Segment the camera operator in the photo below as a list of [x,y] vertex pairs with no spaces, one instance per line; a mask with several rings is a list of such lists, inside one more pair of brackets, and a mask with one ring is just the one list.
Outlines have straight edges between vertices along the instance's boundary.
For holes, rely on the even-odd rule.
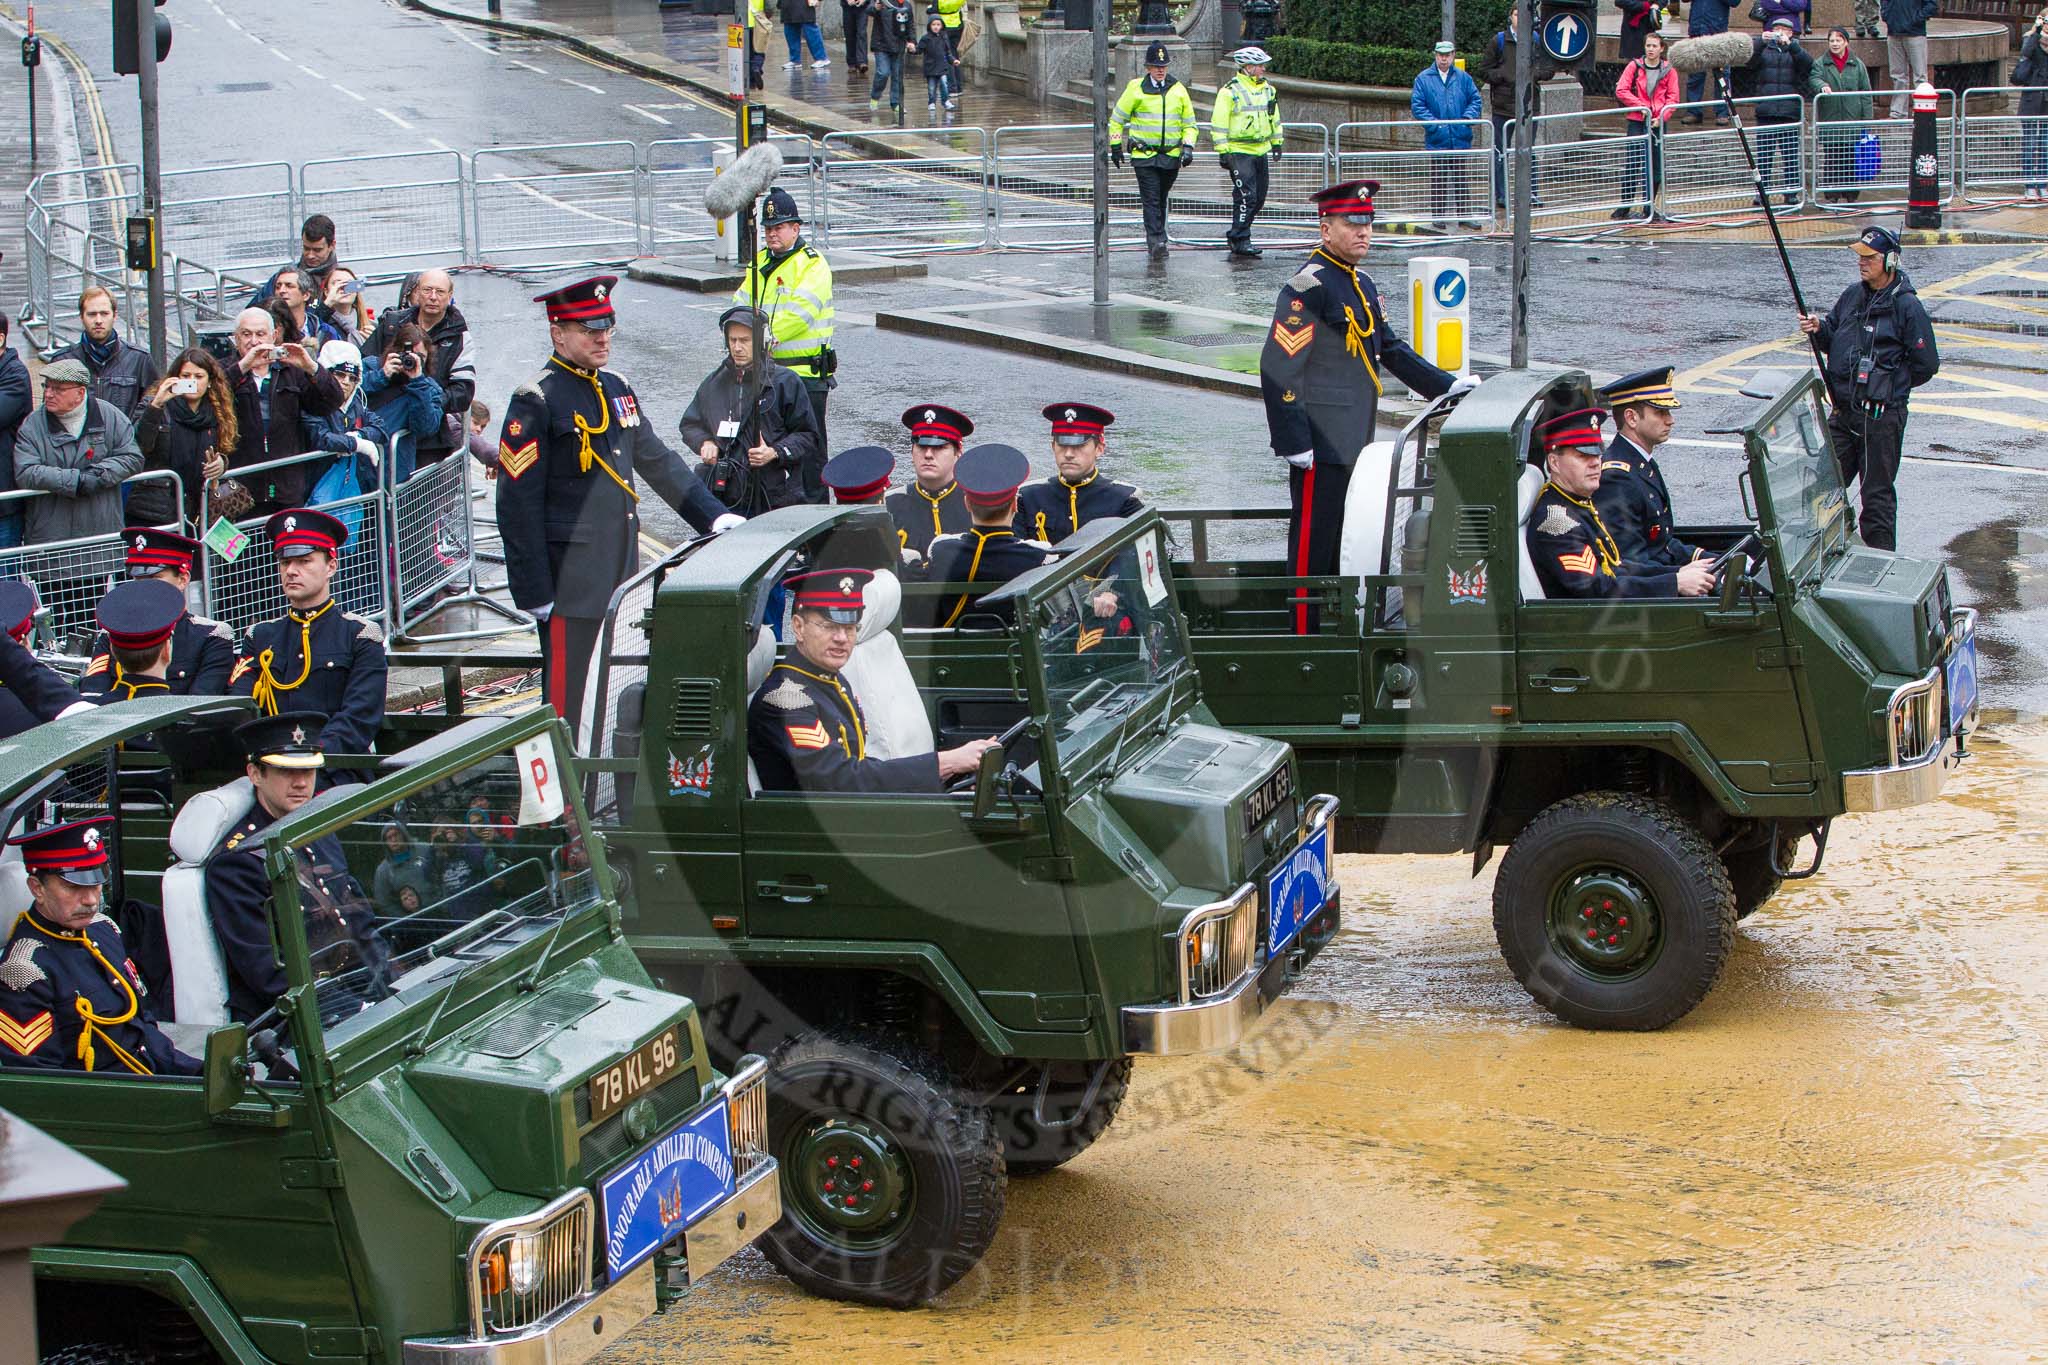
[[803,379],[771,359],[756,363],[754,326],[768,324],[747,305],[735,305],[719,317],[728,356],[702,383],[679,424],[684,441],[699,454],[702,478],[726,506],[749,517],[781,506],[826,502],[822,473],[824,454],[812,404]]
[[392,440],[393,482],[403,483],[413,475],[416,464],[416,443],[427,436],[438,436],[443,427],[444,390],[430,372],[430,343],[427,331],[417,323],[402,323],[393,329],[378,363],[365,366],[361,384],[373,414]]

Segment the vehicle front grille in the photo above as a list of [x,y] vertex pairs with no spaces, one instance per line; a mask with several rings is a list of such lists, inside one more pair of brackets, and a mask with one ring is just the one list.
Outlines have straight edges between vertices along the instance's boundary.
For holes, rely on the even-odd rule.
[[1934,669],[1919,681],[1895,691],[1889,707],[1891,767],[1921,759],[1942,741],[1945,706],[1945,686],[1942,670]]
[[[625,1125],[626,1114],[641,1102],[637,1099],[625,1109],[611,1115],[582,1136],[579,1148],[579,1166],[584,1178],[594,1180],[599,1173],[627,1154],[638,1143],[665,1132],[701,1099],[695,1068],[686,1068],[642,1097],[653,1104],[654,1120],[649,1131],[638,1139],[627,1133]],[[579,1095],[579,1112],[584,1104]]]
[[751,1054],[741,1058],[724,1089],[728,1098],[731,1149],[736,1187],[745,1184],[751,1174],[769,1160],[765,1077],[766,1059]]
[[503,1220],[486,1228],[472,1244],[468,1258],[472,1335],[481,1338],[526,1330],[585,1296],[591,1288],[594,1207],[589,1191],[578,1188],[525,1218]]
[[1194,1003],[1224,994],[1252,964],[1256,941],[1258,897],[1251,884],[1245,884],[1228,900],[1200,907],[1184,918],[1176,943],[1180,963],[1182,1004]]

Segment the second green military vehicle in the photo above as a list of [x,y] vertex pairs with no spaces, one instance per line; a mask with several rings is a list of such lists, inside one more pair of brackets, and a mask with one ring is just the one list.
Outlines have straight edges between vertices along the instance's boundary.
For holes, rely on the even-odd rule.
[[[764,621],[792,564],[894,568],[897,539],[882,507],[787,508],[674,552],[620,592],[619,638],[600,648],[598,751],[586,764],[613,865],[628,879],[627,938],[658,982],[701,1000],[713,1056],[768,1052],[768,1149],[782,1165],[784,1219],[761,1243],[774,1264],[814,1293],[888,1305],[919,1303],[957,1281],[987,1250],[1003,1210],[1007,1177],[1054,1168],[1089,1146],[1115,1119],[1136,1058],[1229,1048],[1338,932],[1339,898],[1329,869],[1330,797],[1303,797],[1287,745],[1208,724],[1156,516],[1091,529],[1083,549],[1015,581],[984,602],[971,632],[910,633],[921,670],[906,665],[895,577],[877,576],[846,682],[868,719],[848,748],[890,758],[1000,735],[978,772],[928,796],[759,792],[747,757],[747,705],[778,656]],[[1000,661],[990,670],[955,665],[953,648]]]
[[[1861,547],[1828,435],[1822,386],[1813,374],[1765,373],[1753,381],[1730,474],[1749,520],[1678,531],[1724,563],[1717,592],[1701,599],[1546,601],[1527,551],[1524,525],[1544,475],[1531,461],[1531,430],[1545,417],[1596,403],[1584,373],[1502,373],[1461,399],[1438,401],[1400,436],[1366,451],[1350,487],[1339,575],[1298,579],[1278,559],[1230,558],[1216,544],[1254,521],[1269,541],[1286,511],[1206,510],[1167,515],[1192,526],[1191,559],[1176,574],[1208,705],[1224,725],[1292,743],[1307,784],[1340,797],[1339,851],[1473,854],[1476,874],[1498,844],[1508,846],[1492,895],[1495,932],[1508,965],[1533,997],[1563,1020],[1593,1028],[1657,1029],[1683,1016],[1711,990],[1732,944],[1735,922],[1763,905],[1786,879],[1818,874],[1832,819],[1932,800],[1962,753],[1977,707],[1975,613],[1954,606],[1943,565]],[[1319,609],[1319,633],[1295,635],[1297,603],[1305,596]]]
[[[762,1063],[744,1058],[728,1079],[713,1072],[693,1003],[655,987],[625,942],[613,876],[566,775],[565,735],[550,715],[476,719],[382,761],[369,784],[334,789],[261,832],[286,993],[261,1018],[228,1022],[224,969],[208,917],[203,860],[251,806],[248,782],[163,800],[165,774],[131,771],[151,758],[118,752],[152,735],[174,751],[185,728],[247,717],[250,702],[217,698],[133,701],[49,723],[4,744],[0,834],[110,810],[118,819],[107,909],[123,918],[147,1007],[205,1068],[198,1077],[133,1076],[97,1048],[97,1071],[0,1069],[0,1105],[106,1166],[127,1182],[61,1241],[33,1252],[40,1357],[70,1365],[227,1361],[387,1365],[574,1365],[612,1344],[778,1220],[780,1185],[766,1142]],[[465,889],[375,911],[388,960],[350,941],[325,863],[302,892],[300,869],[337,848],[363,888],[379,885],[378,867],[411,840],[453,855],[478,875]],[[0,924],[28,908],[28,884],[16,849],[0,859]],[[34,980],[35,956],[9,953],[9,985]],[[169,975],[149,970],[160,945]]]

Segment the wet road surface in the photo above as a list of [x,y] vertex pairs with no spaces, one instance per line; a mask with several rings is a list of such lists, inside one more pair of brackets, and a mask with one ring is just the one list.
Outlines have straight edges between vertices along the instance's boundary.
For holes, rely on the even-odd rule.
[[2048,727],[2030,724],[1988,734],[1941,805],[1838,822],[1823,877],[1783,893],[1744,925],[1719,989],[1681,1024],[1657,1035],[1592,1034],[1557,1025],[1525,998],[1498,960],[1489,921],[1490,872],[1472,881],[1464,858],[1341,858],[1347,928],[1245,1046],[1221,1057],[1141,1062],[1118,1125],[1061,1172],[1011,1184],[1003,1230],[982,1267],[923,1311],[870,1310],[806,1298],[751,1252],[614,1351],[611,1360],[843,1353],[911,1360],[993,1359],[1970,1360],[2040,1358],[2048,1312],[2047,978],[2048,826],[2037,805],[2048,770]]

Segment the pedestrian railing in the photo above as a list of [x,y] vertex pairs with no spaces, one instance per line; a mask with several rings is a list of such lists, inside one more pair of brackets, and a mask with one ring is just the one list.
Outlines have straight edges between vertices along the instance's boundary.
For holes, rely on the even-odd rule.
[[266,273],[275,269],[281,260],[280,243],[289,243],[298,233],[296,174],[293,165],[282,161],[164,172],[161,238],[184,256],[219,270]]
[[[1277,163],[1269,163],[1267,195],[1254,223],[1253,237],[1265,246],[1312,245],[1317,238],[1316,210],[1310,196],[1330,183],[1331,130],[1318,123],[1283,123],[1282,155]],[[1168,201],[1168,239],[1185,245],[1222,246],[1231,221],[1233,204],[1230,177],[1213,150],[1205,147],[1178,175]]]
[[[718,225],[703,211],[702,194],[716,173],[713,162],[715,151],[732,144],[716,139],[692,136],[658,140],[646,145],[641,160],[644,248],[657,254],[713,243],[718,235]],[[817,143],[804,134],[774,134],[768,139],[782,150],[785,163],[777,184],[794,195],[807,223],[819,222],[818,181],[815,166]]]
[[[1826,133],[1813,182],[1813,199],[1818,207],[1849,211],[1905,205],[1911,172],[1912,152],[1912,119],[1879,118],[1824,120],[1815,123],[1816,138]],[[1935,125],[1940,187],[1938,202],[1945,204],[1952,200],[1956,173],[1954,149],[1957,135],[1954,91],[1939,91]],[[1866,141],[1877,150],[1873,174],[1862,174],[1870,162],[1857,146]],[[1836,102],[1855,98],[1847,95],[1821,95],[1819,100]],[[1860,154],[1866,158],[1861,168],[1855,160]]]
[[[1093,214],[1094,125],[1077,123],[1057,125],[1022,125],[996,129],[991,142],[991,184],[994,197],[993,242],[999,248],[1021,250],[1070,250],[1092,242]],[[1136,186],[1128,174],[1111,175],[1107,227],[1112,244],[1143,244],[1141,206]]]
[[[425,151],[369,157],[333,158],[307,162],[300,168],[295,219],[320,212],[347,226],[347,260],[358,266],[380,263],[440,264],[471,259],[465,207],[469,200],[464,157],[455,151]],[[296,248],[296,226],[277,246],[279,260],[290,259]]]
[[[70,658],[83,653],[96,629],[96,607],[110,587],[123,576],[127,543],[118,528],[104,533],[0,549],[0,580],[23,580],[35,587],[46,632],[55,642],[56,652]],[[68,503],[74,500],[43,490],[19,489],[0,494],[0,519],[16,513],[25,516],[36,503]],[[179,508],[184,507],[182,483],[173,470],[148,470],[131,477],[122,485],[130,490],[145,483],[168,483]],[[183,530],[182,519],[164,524],[167,529]]]
[[2030,190],[2048,193],[2048,113],[2021,114],[2026,89],[2014,87],[1971,88],[1962,93],[1956,160],[1960,193],[1965,202],[1980,203],[2013,199]]
[[641,152],[636,142],[615,141],[499,147],[478,151],[471,159],[470,200],[473,219],[472,236],[479,259],[495,264],[510,264],[536,258],[551,261],[572,254],[588,259],[638,255],[642,247]]
[[[1716,123],[1727,107],[1719,100],[1676,105],[1652,149],[1652,173],[1658,172],[1658,211],[1678,221],[1710,221],[1757,213],[1756,180],[1741,142],[1745,132],[1761,166],[1767,146],[1776,170],[1789,150],[1795,169],[1804,169],[1803,150],[1797,143],[1789,149],[1775,133],[1767,144],[1757,120],[1758,99],[1734,100],[1744,131]],[[1801,190],[1796,180],[1791,189]]]
[[[1534,198],[1530,212],[1531,222],[1548,228],[1591,226],[1632,210],[1647,191],[1645,172],[1637,168],[1643,141],[1621,110],[1540,115],[1531,120],[1530,181]],[[1509,184],[1513,184],[1520,155],[1511,141],[1506,161]]]
[[1470,132],[1470,148],[1434,149],[1425,146],[1425,126],[1412,121],[1356,122],[1339,125],[1335,130],[1333,182],[1370,178],[1380,183],[1374,198],[1376,220],[1381,224],[1410,223],[1443,224],[1448,231],[1458,226],[1476,230],[1490,230],[1496,222],[1493,180],[1496,157],[1490,121],[1481,119],[1457,125]]
[[[904,130],[857,134],[833,133],[821,140],[818,184],[822,234],[832,243],[870,250],[925,253],[984,249],[992,243],[989,137],[980,127],[948,128],[943,134]],[[881,157],[861,154],[879,147],[891,154]]]
[[[470,481],[472,462],[460,448],[393,488],[388,483],[382,491],[384,505],[389,508],[390,570],[387,596],[395,638],[408,643],[430,645],[485,638],[531,628],[533,619],[484,595],[478,582]],[[432,633],[423,629],[429,620],[456,608],[471,611],[474,624]]]

